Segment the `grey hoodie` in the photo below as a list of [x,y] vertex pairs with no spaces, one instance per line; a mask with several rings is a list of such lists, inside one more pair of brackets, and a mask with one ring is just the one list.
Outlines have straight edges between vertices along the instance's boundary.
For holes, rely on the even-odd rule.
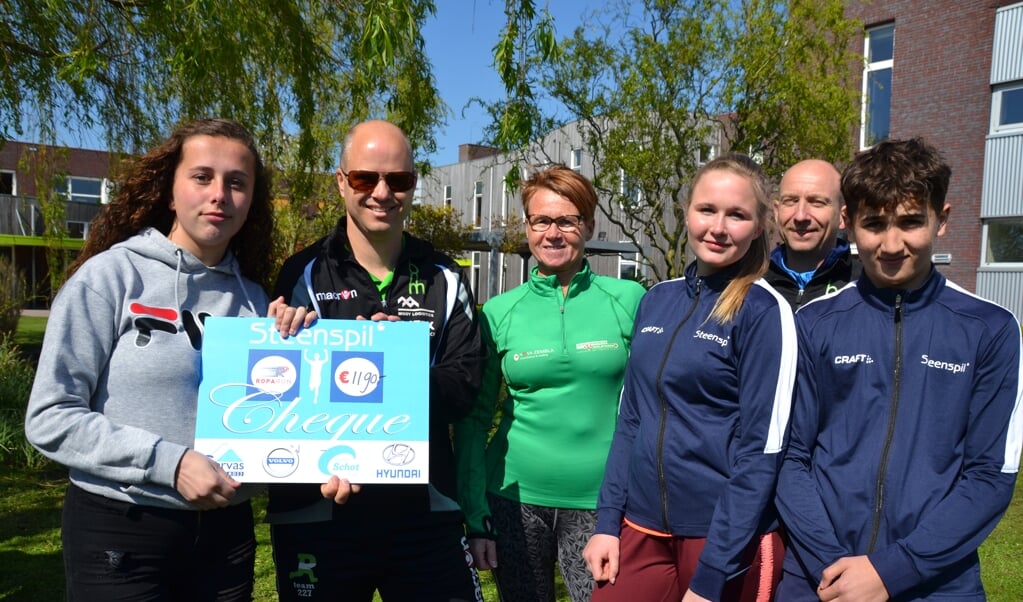
[[[194,509],[174,488],[175,471],[181,457],[193,444],[198,386],[200,381],[202,322],[207,316],[265,316],[269,299],[258,285],[242,277],[230,251],[220,264],[209,268],[151,227],[87,261],[63,286],[53,302],[27,412],[25,427],[28,440],[46,456],[69,467],[71,481],[87,491],[118,500],[153,506]],[[233,504],[248,498],[245,487],[233,500]]]

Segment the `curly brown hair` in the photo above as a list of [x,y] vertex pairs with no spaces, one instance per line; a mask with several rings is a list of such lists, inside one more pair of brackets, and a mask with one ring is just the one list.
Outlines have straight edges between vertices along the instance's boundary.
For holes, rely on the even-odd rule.
[[115,199],[103,208],[90,225],[89,236],[80,254],[69,269],[69,276],[90,258],[131,237],[147,227],[154,227],[165,235],[169,234],[175,215],[170,208],[175,171],[181,160],[183,144],[194,136],[221,137],[239,141],[251,151],[255,164],[255,178],[253,196],[245,223],[228,245],[237,259],[242,275],[269,290],[272,262],[271,258],[274,217],[271,201],[269,175],[265,168],[252,135],[244,126],[232,120],[212,118],[194,121],[178,126],[164,142],[130,164]]

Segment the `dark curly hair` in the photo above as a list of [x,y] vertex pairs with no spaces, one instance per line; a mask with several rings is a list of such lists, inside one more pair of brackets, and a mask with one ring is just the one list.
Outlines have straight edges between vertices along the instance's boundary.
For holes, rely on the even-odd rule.
[[169,234],[175,215],[170,208],[175,171],[181,160],[183,144],[194,136],[221,137],[239,141],[247,147],[253,155],[256,170],[253,195],[247,217],[239,232],[230,240],[229,247],[237,259],[242,274],[269,291],[274,217],[271,202],[269,177],[251,134],[244,126],[232,120],[214,118],[194,121],[178,126],[167,140],[130,164],[115,199],[94,218],[90,226],[89,236],[79,256],[69,268],[69,276],[90,258],[131,237],[147,227],[154,227],[165,235]]
[[943,210],[950,181],[951,169],[939,151],[920,137],[910,139],[882,141],[872,148],[861,151],[844,170],[841,181],[841,191],[845,199],[848,218],[853,222],[860,210],[894,213],[902,202],[918,203],[922,209],[928,205],[939,215]]

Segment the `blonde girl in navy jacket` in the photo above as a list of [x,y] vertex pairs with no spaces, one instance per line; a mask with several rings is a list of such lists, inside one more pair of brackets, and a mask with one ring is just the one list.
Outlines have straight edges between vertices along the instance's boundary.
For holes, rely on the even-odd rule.
[[638,311],[616,429],[599,498],[597,528],[583,555],[597,583],[593,602],[647,600],[768,600],[780,574],[782,547],[771,502],[779,468],[795,373],[796,345],[792,313],[787,302],[762,279],[768,264],[769,192],[760,168],[745,155],[731,154],[710,161],[696,173],[686,205],[689,244],[696,258],[681,278],[657,284],[644,297]]

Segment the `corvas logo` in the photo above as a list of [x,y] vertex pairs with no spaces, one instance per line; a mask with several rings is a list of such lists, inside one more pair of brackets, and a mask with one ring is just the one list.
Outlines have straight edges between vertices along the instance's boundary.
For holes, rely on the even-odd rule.
[[388,446],[382,451],[382,457],[386,463],[396,466],[403,466],[412,462],[416,456],[413,448],[406,444],[400,444],[396,443]]
[[412,309],[421,307],[420,305],[415,299],[410,296],[401,296],[396,299],[396,302],[399,307]]
[[346,402],[383,403],[383,352],[367,352],[353,353],[337,352],[332,354],[333,376],[334,385],[331,392],[331,402]]
[[249,350],[249,373],[250,383],[262,392],[262,395],[257,395],[252,399],[261,400],[279,400],[283,398],[292,398],[298,395],[300,373],[297,366],[301,364],[301,355],[296,351],[256,350]]
[[319,461],[319,468],[321,472],[327,475],[338,475],[342,473],[349,473],[359,471],[359,465],[356,461],[356,452],[352,447],[345,445],[340,445],[329,449],[322,454]]
[[283,478],[292,474],[297,470],[299,462],[297,452],[291,450],[286,448],[276,448],[267,454],[263,464],[264,469],[269,476],[277,478]]
[[214,459],[228,475],[234,478],[245,476],[245,467],[242,458],[235,452],[229,449],[218,458]]

